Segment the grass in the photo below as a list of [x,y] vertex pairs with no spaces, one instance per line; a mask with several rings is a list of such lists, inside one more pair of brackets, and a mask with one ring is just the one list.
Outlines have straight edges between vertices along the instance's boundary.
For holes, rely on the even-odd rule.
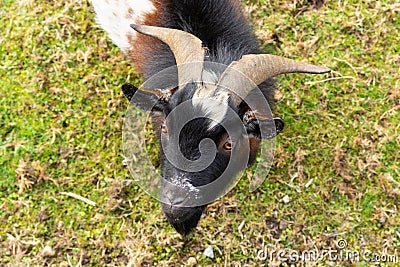
[[[264,248],[300,251],[329,248],[336,249],[340,239],[346,240],[346,250],[369,251],[377,255],[399,255],[400,237],[400,161],[399,157],[400,143],[400,56],[400,5],[395,1],[330,1],[317,9],[318,1],[261,1],[246,0],[244,6],[266,51],[331,67],[332,74],[324,76],[290,75],[279,78],[278,104],[275,113],[285,120],[286,128],[277,140],[277,151],[272,169],[263,185],[254,193],[247,193],[248,182],[245,178],[225,197],[209,206],[195,233],[184,240],[168,224],[157,201],[148,196],[134,183],[127,183],[131,176],[123,163],[121,128],[127,104],[119,88],[126,81],[139,85],[140,81],[131,65],[95,23],[92,6],[86,1],[65,0],[50,2],[0,0],[0,226],[0,266],[196,266],[279,266],[280,262],[276,256],[273,261],[257,259],[257,253]],[[330,261],[325,258],[317,262],[296,264],[327,266],[371,266],[368,261]],[[96,202],[94,207],[60,192],[72,192]],[[214,248],[215,259],[206,258],[202,253],[210,245]],[[395,266],[395,263],[383,262],[381,266]]]

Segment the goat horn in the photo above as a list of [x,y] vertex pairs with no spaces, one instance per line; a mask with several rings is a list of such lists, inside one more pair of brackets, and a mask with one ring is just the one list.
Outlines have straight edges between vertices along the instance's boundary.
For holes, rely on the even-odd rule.
[[222,75],[218,83],[219,87],[218,91],[223,88],[232,91],[231,97],[235,105],[238,106],[247,95],[254,87],[254,84],[258,85],[271,78],[281,74],[294,73],[300,72],[300,73],[323,74],[331,71],[329,68],[321,67],[304,63],[297,61],[273,55],[267,54],[256,55],[252,54],[243,56],[239,61],[232,62]]
[[[194,81],[201,81],[203,68],[204,56],[204,51],[201,40],[192,34],[179,30],[160,27],[131,24],[131,28],[143,34],[155,37],[168,45],[172,51],[175,57],[178,68],[178,78],[180,85],[184,85],[189,82]],[[198,63],[196,64],[189,64],[185,66],[186,63]]]
[[142,88],[139,90],[153,94],[158,97],[158,99],[164,100],[168,100],[175,91],[176,91],[177,87],[173,87],[175,88],[160,89],[150,88]]

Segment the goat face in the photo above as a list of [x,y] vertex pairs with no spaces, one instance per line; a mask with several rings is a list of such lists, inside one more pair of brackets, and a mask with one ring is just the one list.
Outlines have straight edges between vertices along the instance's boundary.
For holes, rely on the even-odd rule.
[[[158,38],[169,45],[176,58],[178,82],[172,89],[160,88],[143,88],[139,90],[128,83],[122,89],[127,98],[136,106],[152,112],[153,121],[160,141],[161,185],[159,196],[164,211],[169,221],[178,232],[185,235],[196,226],[206,205],[221,196],[234,186],[238,174],[255,159],[261,140],[274,138],[283,128],[283,122],[278,118],[273,119],[268,107],[260,106],[259,102],[267,104],[263,96],[254,89],[257,85],[278,74],[293,72],[323,73],[330,70],[270,55],[248,55],[226,67],[214,69],[204,59],[204,50],[200,40],[188,33],[176,30],[147,26],[131,25],[135,30]],[[248,105],[244,100],[253,98],[255,104]]]
[[[235,176],[249,164],[253,162],[257,153],[261,135],[257,120],[248,116],[248,107],[243,105],[239,108],[234,105],[227,94],[224,98],[224,103],[208,98],[196,98],[195,94],[200,90],[204,90],[204,82],[190,83],[183,88],[175,92],[167,101],[160,99],[155,103],[150,100],[158,98],[153,94],[144,93],[130,85],[124,85],[123,90],[132,103],[143,108],[143,103],[149,102],[153,104],[152,116],[157,135],[160,140],[160,157],[162,180],[159,197],[166,217],[179,233],[186,234],[197,225],[203,210],[207,204],[221,196],[235,184]],[[218,179],[225,181],[213,185],[211,190],[206,188],[211,185]]]

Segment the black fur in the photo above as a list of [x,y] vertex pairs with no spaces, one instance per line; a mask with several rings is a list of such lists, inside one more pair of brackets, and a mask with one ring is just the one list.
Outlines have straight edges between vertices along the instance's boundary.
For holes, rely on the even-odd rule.
[[[158,10],[159,15],[152,26],[164,27],[183,30],[197,36],[202,42],[207,51],[205,60],[228,65],[233,61],[239,60],[245,54],[260,54],[259,44],[246,18],[242,12],[240,3],[233,0],[170,0],[168,1],[159,1]],[[227,133],[222,127],[218,126],[211,132],[207,130],[209,123],[208,119],[200,119],[189,123],[183,129],[179,139],[179,144],[183,155],[190,160],[196,160],[199,156],[198,145],[203,138],[209,138],[218,144],[220,137]],[[193,186],[200,186],[210,183],[223,173],[230,159],[226,154],[218,152],[213,163],[203,171],[192,173],[185,172],[174,167],[165,157],[166,151],[161,151],[160,161],[162,162],[162,174],[165,179],[172,177],[187,177]],[[189,208],[175,206],[173,198],[169,203],[162,203],[163,209],[168,219],[178,232],[184,235],[188,234],[197,224],[205,206]],[[174,55],[167,45],[154,38],[154,45],[158,49],[146,50],[144,57],[149,61],[143,68],[143,75],[145,79],[169,67],[176,65]],[[164,117],[178,105],[184,101],[191,99],[197,87],[195,83],[187,85],[184,89],[178,90],[163,107]],[[272,80],[268,80],[259,86],[269,104],[273,107],[273,95],[274,85]],[[193,113],[201,112],[193,107]],[[169,127],[173,127],[173,121],[169,121]],[[124,87],[130,97],[129,88]],[[240,117],[245,111],[238,111]]]
[[[248,20],[244,15],[237,0],[170,0],[168,1],[160,1],[159,10],[160,17],[158,17],[153,26],[157,26],[182,30],[190,33],[196,36],[203,41],[203,45],[208,49],[206,60],[223,64],[228,65],[233,61],[239,60],[243,55],[250,54],[259,54],[263,52]],[[167,45],[163,43],[159,43],[161,50],[154,53],[145,54],[145,58],[149,58],[149,63],[143,68],[144,72],[143,74],[145,79],[169,67],[176,65],[174,55]],[[274,104],[274,81],[271,79],[258,86],[263,93],[272,108]]]

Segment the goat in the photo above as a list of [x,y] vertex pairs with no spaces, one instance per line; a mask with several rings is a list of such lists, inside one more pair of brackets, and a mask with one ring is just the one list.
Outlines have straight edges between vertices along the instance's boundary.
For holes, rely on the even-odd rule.
[[[328,68],[315,66],[268,54],[263,53],[248,21],[242,11],[240,0],[92,0],[98,22],[108,33],[114,43],[123,50],[133,62],[136,69],[145,81],[167,68],[178,66],[169,74],[177,77],[177,85],[169,88],[137,88],[130,84],[122,85],[123,92],[130,102],[136,106],[150,111],[157,136],[161,143],[160,150],[161,180],[160,197],[162,208],[168,220],[180,234],[186,235],[196,227],[206,206],[210,201],[193,201],[196,190],[222,179],[226,184],[239,172],[254,162],[262,140],[273,138],[282,131],[284,124],[280,118],[273,118],[267,109],[257,107],[262,100],[272,107],[274,103],[274,82],[273,77],[281,74],[297,72],[319,74],[330,72]],[[221,183],[213,194],[220,197],[227,189]],[[186,107],[180,112],[172,112],[185,103]],[[205,138],[212,143],[202,150]],[[247,104],[252,94],[254,97],[255,105]],[[199,163],[199,159],[207,161],[206,167]],[[269,130],[263,134],[263,125],[267,125]],[[199,197],[204,199],[204,194],[208,193],[204,189]],[[179,183],[184,189],[177,189]],[[179,160],[183,160],[186,164],[180,164]],[[213,68],[214,63],[219,65]],[[208,155],[205,160],[203,155]]]

